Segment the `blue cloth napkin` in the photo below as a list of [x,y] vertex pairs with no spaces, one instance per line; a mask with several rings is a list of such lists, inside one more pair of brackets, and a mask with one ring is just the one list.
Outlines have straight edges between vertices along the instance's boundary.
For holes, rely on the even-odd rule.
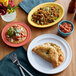
[[[47,76],[43,74],[34,69],[29,63],[27,57],[27,53],[23,47],[20,47],[18,48],[10,54],[6,56],[3,60],[0,61],[0,76],[22,76],[20,71],[17,65],[12,63],[12,62],[9,57],[10,57],[11,54],[16,53],[17,56],[20,62],[24,67],[25,68],[35,76]],[[25,72],[24,71],[25,75],[26,76],[30,76]]]
[[53,2],[57,0],[25,0],[20,3],[19,4],[20,7],[27,13],[29,13],[31,9],[38,5],[42,3],[49,2]]

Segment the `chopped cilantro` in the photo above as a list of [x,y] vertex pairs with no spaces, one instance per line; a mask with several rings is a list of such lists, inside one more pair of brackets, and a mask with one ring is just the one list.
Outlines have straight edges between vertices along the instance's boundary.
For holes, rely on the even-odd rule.
[[30,19],[33,21],[35,19]]
[[57,15],[55,18],[58,19]]
[[62,54],[59,55],[62,56]]
[[18,28],[14,28],[15,33],[20,33],[20,30]]
[[49,11],[51,9],[48,7],[46,7],[46,10]]
[[38,19],[37,24],[39,24],[39,20]]
[[51,44],[51,46],[54,46],[54,44]]
[[49,54],[49,48],[46,52],[46,54]]
[[38,49],[35,50],[38,51]]
[[43,21],[43,17],[42,16],[41,21]]
[[14,33],[12,28],[10,27],[8,30],[8,35],[11,37],[13,37]]
[[43,24],[43,22],[40,23]]

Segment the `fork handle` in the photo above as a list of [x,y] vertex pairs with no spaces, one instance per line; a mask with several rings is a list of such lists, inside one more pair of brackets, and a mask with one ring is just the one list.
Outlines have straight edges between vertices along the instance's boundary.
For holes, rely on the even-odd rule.
[[19,64],[21,68],[31,76],[33,76],[31,73],[20,64]]
[[26,76],[25,75],[21,67],[19,65],[19,68],[22,74],[22,76]]

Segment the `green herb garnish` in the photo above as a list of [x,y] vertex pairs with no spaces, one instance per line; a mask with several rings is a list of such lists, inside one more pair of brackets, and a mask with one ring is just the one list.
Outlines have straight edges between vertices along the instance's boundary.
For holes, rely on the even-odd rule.
[[43,22],[40,23],[43,24]]
[[49,48],[46,52],[46,54],[49,54]]
[[50,16],[54,16],[52,15],[50,14]]
[[50,18],[50,20],[53,20],[53,18]]
[[8,30],[8,35],[11,37],[13,37],[14,33],[12,28],[10,27]]
[[30,19],[33,21],[34,21],[34,19]]
[[59,17],[56,16],[55,18],[57,19]]
[[46,7],[46,10],[49,11],[51,9],[48,7]]
[[37,24],[39,24],[39,20],[38,19]]
[[62,56],[62,54],[59,55]]
[[20,30],[18,28],[14,28],[15,33],[20,33]]
[[54,44],[51,44],[51,46],[54,46]]
[[16,36],[21,36],[21,34],[17,33],[16,32]]
[[43,17],[42,16],[41,21],[43,21]]

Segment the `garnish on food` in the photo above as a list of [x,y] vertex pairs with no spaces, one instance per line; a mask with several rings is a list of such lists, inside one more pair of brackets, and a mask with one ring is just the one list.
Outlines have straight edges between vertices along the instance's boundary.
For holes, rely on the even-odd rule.
[[49,54],[49,48],[46,52],[46,54]]

